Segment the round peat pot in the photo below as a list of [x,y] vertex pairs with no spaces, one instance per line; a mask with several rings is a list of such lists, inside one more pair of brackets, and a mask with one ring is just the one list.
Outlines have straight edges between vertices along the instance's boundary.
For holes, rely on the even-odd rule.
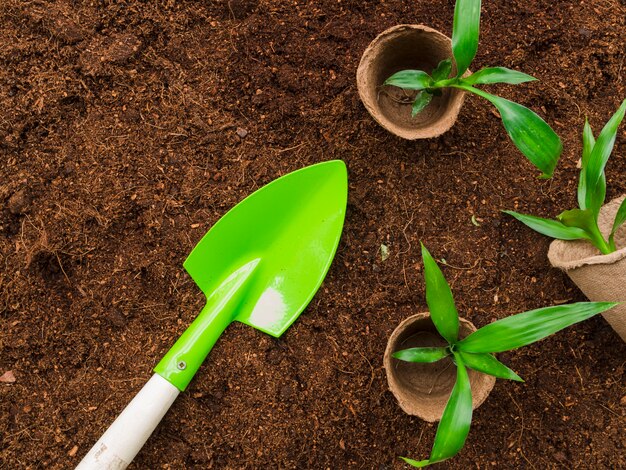
[[[456,380],[456,367],[449,357],[434,363],[411,363],[394,359],[391,355],[397,351],[413,347],[431,347],[446,346],[447,344],[437,331],[427,311],[411,316],[400,323],[389,338],[384,357],[384,362],[389,388],[396,398],[401,408],[408,414],[417,416],[428,422],[434,422],[440,420]],[[495,377],[480,373],[467,368],[472,391],[473,409],[481,405],[494,387]],[[460,337],[462,338],[477,330],[475,326],[467,320],[460,318]]]
[[[397,136],[411,140],[436,137],[450,129],[456,120],[464,100],[464,91],[452,88],[442,89],[442,96],[434,96],[429,105],[415,117],[411,117],[412,103],[417,92],[401,89],[394,86],[383,86],[384,81],[398,71],[408,69],[422,70],[430,74],[441,60],[452,58],[451,39],[439,32],[423,25],[397,25],[381,33],[372,41],[363,54],[357,70],[357,86],[360,97],[367,110],[380,125]],[[453,74],[457,69],[453,64]]]
[[[626,301],[626,225],[622,225],[615,235],[616,247],[623,247],[612,253],[605,255],[599,254],[597,249],[587,241],[571,241],[555,240],[551,243],[548,253],[548,257],[552,265],[563,270],[591,301]],[[599,229],[606,238],[612,229],[614,219],[621,203],[626,198],[626,194],[608,203],[601,208],[598,221]],[[623,340],[626,341],[626,303],[622,303],[602,315]]]

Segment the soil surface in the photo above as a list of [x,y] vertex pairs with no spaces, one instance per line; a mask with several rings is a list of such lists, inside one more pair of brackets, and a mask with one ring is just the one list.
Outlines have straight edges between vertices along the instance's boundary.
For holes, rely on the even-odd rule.
[[[359,101],[354,78],[361,53],[378,32],[398,23],[424,23],[450,35],[454,1],[256,0],[126,2],[121,0],[56,2],[4,0],[0,8],[0,239],[0,437],[1,468],[72,468],[150,376],[154,365],[203,306],[203,297],[181,266],[184,259],[203,234],[233,205],[262,185],[290,171],[327,159],[344,159],[349,169],[350,191],[345,230],[333,267],[313,302],[280,340],[236,323],[227,330],[189,388],[176,402],[131,468],[347,468],[386,469],[403,467],[397,456],[427,457],[437,426],[403,414],[388,389],[381,362],[388,335],[403,318],[426,309],[419,244],[422,239],[436,258],[445,260],[444,273],[452,284],[460,312],[478,326],[531,308],[585,299],[563,273],[549,267],[546,255],[550,241],[500,213],[507,208],[550,217],[574,206],[580,139],[585,114],[597,132],[626,96],[626,2],[622,1],[497,0],[484,2],[480,49],[472,69],[496,65],[519,69],[542,79],[534,83],[489,88],[540,113],[564,139],[564,154],[553,179],[545,182],[508,140],[494,109],[484,100],[468,96],[456,125],[439,139],[410,142],[393,137],[374,122]],[[613,469],[626,468],[626,346],[601,318],[595,318],[534,345],[499,357],[527,381],[521,384],[499,381],[487,401],[477,410],[464,451],[440,468]],[[626,129],[623,124],[607,169],[608,199],[626,192]],[[389,257],[382,262],[380,244],[389,247]]]

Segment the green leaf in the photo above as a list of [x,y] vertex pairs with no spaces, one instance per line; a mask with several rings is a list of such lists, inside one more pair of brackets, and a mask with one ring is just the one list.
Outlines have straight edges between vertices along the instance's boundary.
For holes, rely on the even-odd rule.
[[423,244],[421,246],[424,268],[424,273],[426,289],[426,300],[428,305],[432,320],[436,328],[443,338],[451,344],[456,343],[458,339],[459,323],[458,314],[450,287],[437,264]]
[[422,90],[431,86],[433,82],[431,77],[425,72],[418,70],[403,70],[394,74],[385,81],[383,85],[392,85],[400,88],[412,90]]
[[588,209],[583,210],[579,209],[573,209],[561,213],[557,218],[562,224],[568,227],[578,227],[586,232],[591,243],[604,254],[607,254],[611,251],[607,243],[604,239],[598,227],[597,221],[593,213]]
[[533,343],[576,323],[587,319],[597,314],[608,310],[618,304],[610,302],[582,302],[572,304],[547,307],[525,312],[499,320],[488,325],[471,334],[455,345],[459,351],[475,353],[496,353],[510,350]]
[[611,232],[609,238],[609,243],[612,250],[615,251],[616,249],[614,237],[616,233],[623,223],[626,222],[626,199],[624,199],[620,205],[616,214]]
[[431,464],[429,460],[423,460],[419,461],[405,457],[400,457],[404,462],[414,467],[418,468],[422,468],[427,466]]
[[532,229],[544,235],[554,238],[564,240],[568,240],[589,239],[588,234],[582,229],[575,227],[568,227],[559,221],[518,213],[513,211],[505,210],[503,212],[512,216]]
[[474,73],[468,77],[462,79],[462,82],[468,85],[483,84],[505,83],[510,84],[518,84],[537,80],[536,78],[521,72],[502,67],[483,68],[479,71]]
[[435,83],[441,80],[447,79],[450,74],[452,67],[452,59],[443,59],[438,65],[432,72],[432,78]]
[[478,48],[480,23],[481,4],[481,0],[457,0],[455,5],[453,25],[452,42],[452,48],[453,54],[457,67],[457,77],[461,77],[469,67],[475,56]]
[[619,108],[603,128],[598,137],[584,169],[585,187],[585,207],[589,209],[597,216],[600,208],[604,202],[606,191],[606,182],[604,172],[605,167],[614,145],[618,128],[626,112],[626,100],[624,100]]
[[450,351],[445,347],[420,347],[418,348],[410,348],[398,351],[392,354],[392,357],[406,362],[429,363],[436,362],[448,356]]
[[500,378],[523,382],[523,380],[512,370],[500,362],[492,355],[487,353],[477,354],[459,351],[457,352],[462,358],[466,366],[474,370]]
[[445,408],[439,425],[436,434],[433,446],[429,460],[430,463],[440,462],[457,454],[463,447],[470,428],[472,416],[472,396],[468,374],[463,361],[459,354],[454,353],[457,369],[457,377],[456,382]]
[[488,93],[468,85],[458,84],[449,85],[478,95],[488,100],[498,109],[504,126],[508,134],[515,145],[528,159],[535,166],[542,172],[541,178],[551,178],[562,151],[562,144],[559,137],[541,117],[526,107],[505,99]]
[[586,183],[585,170],[587,166],[589,158],[595,144],[595,137],[586,117],[583,132],[583,149],[581,163],[581,171],[579,177],[579,182],[577,194],[578,202],[580,209],[586,209]]
[[417,95],[412,105],[412,117],[414,117],[422,111],[429,104],[432,99],[432,94],[425,91],[420,91]]

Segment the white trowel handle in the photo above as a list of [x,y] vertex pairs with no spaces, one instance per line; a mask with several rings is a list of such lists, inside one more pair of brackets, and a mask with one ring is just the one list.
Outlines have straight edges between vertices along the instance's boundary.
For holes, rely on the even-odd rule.
[[137,454],[161,420],[180,392],[177,388],[156,373],[144,386],[122,412],[78,465],[76,470],[116,470],[125,469]]

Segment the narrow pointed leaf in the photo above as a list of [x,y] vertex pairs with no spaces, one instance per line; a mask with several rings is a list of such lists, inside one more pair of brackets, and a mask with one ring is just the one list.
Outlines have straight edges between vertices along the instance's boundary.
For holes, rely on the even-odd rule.
[[498,109],[504,126],[513,143],[526,157],[532,164],[542,171],[541,178],[551,178],[562,151],[562,144],[560,138],[542,118],[529,109],[521,105],[497,96],[488,93],[468,85],[457,84],[451,86],[465,90],[478,95],[488,100]]
[[536,78],[521,72],[502,67],[493,67],[489,68],[485,68],[467,77],[462,79],[462,82],[468,85],[483,84],[505,83],[510,84],[518,84],[537,80]]
[[426,108],[427,105],[431,102],[432,98],[432,94],[425,91],[420,91],[417,96],[415,100],[412,105],[412,117],[414,117]]
[[519,375],[496,359],[493,355],[487,353],[477,354],[460,351],[458,351],[466,366],[477,371],[500,378],[523,382],[523,381]]
[[591,210],[594,214],[598,214],[600,208],[604,202],[606,191],[606,182],[604,174],[604,169],[613,149],[617,133],[618,128],[623,119],[626,112],[626,100],[624,100],[619,108],[607,123],[599,134],[594,146],[583,170],[585,174],[585,207]]
[[589,239],[589,235],[582,229],[575,227],[568,227],[561,222],[556,220],[542,218],[530,215],[522,214],[512,211],[505,210],[504,212],[512,216],[532,229],[544,235],[554,238],[564,240],[568,240]]
[[612,248],[614,250],[616,249],[614,239],[615,234],[621,226],[626,220],[626,199],[624,199],[620,205],[616,214],[611,232],[610,234],[609,241]]
[[453,25],[452,42],[452,48],[453,54],[457,67],[457,76],[461,77],[469,67],[475,56],[478,48],[480,23],[481,4],[481,0],[457,0],[455,5]]
[[610,302],[582,302],[572,304],[555,306],[538,309],[511,316],[492,323],[478,330],[455,345],[459,351],[475,353],[496,353],[510,350],[533,343],[576,323],[587,319],[597,314],[608,310],[618,304]]
[[416,468],[422,468],[427,466],[431,464],[429,460],[423,460],[419,461],[405,457],[400,457],[404,462]]
[[443,59],[438,65],[432,72],[432,78],[434,82],[446,79],[449,77],[452,67],[452,59]]
[[581,163],[581,170],[579,178],[579,182],[577,196],[580,209],[586,209],[586,172],[585,170],[587,166],[589,158],[595,144],[595,139],[590,124],[586,118],[583,131],[583,149]]
[[429,463],[433,463],[440,462],[457,454],[463,447],[470,429],[472,414],[472,396],[468,374],[462,359],[459,355],[455,353],[455,360],[457,367],[457,377],[456,382],[445,408],[439,425],[436,434],[433,446],[429,460]]
[[420,348],[410,348],[398,351],[392,354],[392,357],[406,362],[429,363],[436,362],[448,356],[450,351],[445,347],[422,347]]
[[418,70],[403,70],[394,74],[385,81],[383,85],[392,85],[400,88],[412,90],[422,90],[427,88],[433,84],[432,79],[426,72]]
[[423,244],[422,245],[422,254],[424,265],[424,273],[426,289],[426,300],[428,305],[432,320],[436,328],[443,338],[451,344],[455,344],[458,339],[459,323],[458,316],[451,290],[444,276],[437,264]]

